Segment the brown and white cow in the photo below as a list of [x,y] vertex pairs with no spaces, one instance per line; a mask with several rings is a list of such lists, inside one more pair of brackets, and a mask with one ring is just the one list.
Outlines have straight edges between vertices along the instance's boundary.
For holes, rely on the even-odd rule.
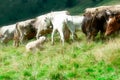
[[107,24],[106,30],[105,34],[106,36],[111,34],[119,30],[120,30],[120,13],[118,14],[117,14],[110,16],[108,21]]
[[33,24],[33,25],[35,28],[37,32],[36,34],[36,38],[37,40],[40,36],[45,35],[51,33],[52,29],[52,27],[48,26],[52,23],[47,23],[45,22],[46,16],[47,15],[42,15],[38,17],[37,17],[34,23]]
[[15,27],[16,24],[10,24],[12,25],[2,26],[0,29],[0,39],[2,43],[7,43],[11,40],[12,40],[14,35]]
[[17,46],[18,46],[20,41],[22,43],[25,41],[23,40],[31,39],[35,37],[36,33],[35,29],[32,24],[33,23],[35,19],[31,19],[29,20],[23,21],[16,23],[15,31],[14,36],[14,45]]

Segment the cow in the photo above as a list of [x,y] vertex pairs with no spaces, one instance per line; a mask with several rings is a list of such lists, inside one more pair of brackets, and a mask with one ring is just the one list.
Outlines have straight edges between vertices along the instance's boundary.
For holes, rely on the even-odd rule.
[[77,38],[76,31],[81,30],[82,20],[83,22],[84,16],[77,15],[75,16],[71,15],[73,16],[69,15],[67,15],[66,18],[66,22],[65,23],[68,28],[72,34],[72,38],[74,41],[74,38]]
[[38,37],[40,38],[36,40],[28,43],[27,42],[26,49],[27,52],[34,51],[35,52],[38,48],[38,50],[43,49],[43,45],[46,40],[46,37],[44,36],[40,36],[42,37]]
[[107,25],[105,33],[105,36],[111,35],[113,33],[119,30],[120,30],[120,12],[119,14],[115,14],[109,17],[109,20],[107,21]]
[[20,41],[21,44],[22,42],[23,44],[24,40],[28,40],[34,38],[36,34],[36,31],[32,24],[34,24],[32,23],[36,20],[34,19],[28,19],[30,20],[23,21],[16,23],[14,37],[14,45],[18,46]]
[[48,34],[52,32],[52,27],[48,25],[51,25],[51,23],[47,23],[45,22],[46,16],[47,15],[42,15],[38,17],[37,17],[34,23],[33,24],[34,28],[35,27],[37,33],[36,34],[36,39],[37,39],[41,36]]
[[0,38],[1,42],[6,44],[11,40],[13,40],[14,33],[15,29],[15,25],[17,24],[10,24],[12,25],[2,26],[0,29]]
[[93,16],[91,13],[92,12],[88,12],[84,14],[84,20],[83,18],[81,29],[82,27],[82,31],[87,37],[89,30],[89,29]]
[[106,29],[106,23],[108,19],[108,18],[111,14],[112,13],[108,10],[106,10],[100,11],[96,10],[94,13],[90,13],[89,11],[89,13],[85,13],[84,15],[84,19],[82,24],[82,28],[83,34],[84,32],[87,37],[87,39],[88,41],[95,40],[95,38],[99,31],[100,33],[100,35],[102,39],[104,38],[104,34]]
[[[59,32],[63,46],[64,44],[64,43],[66,36],[70,37],[68,36],[71,32],[73,41],[75,36],[76,36],[75,31],[76,29],[80,29],[81,24],[83,19],[83,16],[73,16],[65,14],[62,14],[61,12],[61,14],[54,16],[53,19],[48,19],[46,20],[48,23],[49,21],[47,21],[47,20],[49,20],[52,22],[53,28],[52,34],[51,37],[52,44],[54,44],[54,42],[53,37],[56,30]],[[67,30],[68,28],[70,32],[66,32],[68,33],[68,35],[64,35],[67,33],[64,34],[64,31],[66,28],[67,26]]]
[[39,37],[46,34],[50,34],[52,31],[52,27],[53,29],[51,21],[49,22],[44,21],[47,20],[45,19],[49,17],[51,19],[55,18],[53,17],[60,14],[69,14],[69,12],[65,10],[66,11],[56,11],[44,14],[40,16],[36,17],[36,20],[34,24],[33,23],[34,26],[37,30],[36,38],[38,39]]

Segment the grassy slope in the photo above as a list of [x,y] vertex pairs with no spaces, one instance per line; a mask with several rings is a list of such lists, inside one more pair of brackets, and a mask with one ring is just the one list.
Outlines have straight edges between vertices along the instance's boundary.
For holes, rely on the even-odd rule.
[[[28,19],[33,18],[37,16],[51,11],[58,10],[62,10],[67,7],[70,7],[65,4],[67,4],[67,0],[1,0],[0,3],[0,28],[3,24],[4,25],[12,24],[19,21]],[[72,6],[76,5],[76,3],[70,3],[74,5]],[[78,1],[76,0],[74,0],[74,2]]]
[[109,5],[120,4],[120,1],[118,0],[103,0],[103,1],[99,3],[100,2],[93,3],[92,0],[82,0],[79,5],[76,5],[75,7],[68,9],[72,14],[79,14],[83,13],[84,9],[90,7],[94,7],[104,5]]
[[[119,36],[107,41],[103,42],[100,40],[95,42],[87,43],[84,34],[80,32],[76,33],[78,34],[79,40],[74,42],[71,42],[71,44],[67,43],[66,42],[64,47],[60,45],[59,39],[60,38],[56,37],[56,41],[54,46],[51,46],[50,42],[49,40],[46,44],[45,42],[45,49],[42,51],[37,52],[36,54],[28,53],[25,52],[25,45],[21,45],[20,47],[16,48],[12,46],[12,42],[10,42],[8,46],[6,46],[0,45],[0,80],[4,80],[2,79],[9,80],[43,80],[47,79],[56,80],[119,80],[120,78],[120,53],[120,45],[118,45],[120,42]],[[106,0],[106,1],[96,5],[96,6],[103,5],[107,5],[115,3],[115,4],[118,3],[113,0],[109,1],[110,0]],[[74,10],[74,8],[70,9],[72,11],[77,9],[77,5]],[[78,10],[79,8],[81,6],[78,6]]]

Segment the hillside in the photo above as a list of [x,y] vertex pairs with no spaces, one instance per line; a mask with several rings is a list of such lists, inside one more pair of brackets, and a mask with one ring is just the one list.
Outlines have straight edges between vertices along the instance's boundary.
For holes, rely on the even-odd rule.
[[33,18],[37,16],[51,11],[64,10],[66,9],[70,11],[72,15],[73,14],[78,14],[83,13],[85,8],[90,7],[98,6],[102,4],[107,5],[112,4],[110,3],[115,3],[118,1],[116,0],[115,1],[113,0],[108,1],[110,0],[1,0],[0,3],[0,26],[5,25],[12,24],[19,21],[24,20],[31,18]]
[[[78,14],[83,13],[85,8],[94,7],[100,6],[103,5],[111,5],[120,4],[120,1],[118,0],[82,0],[81,3],[80,3],[73,7],[68,9],[72,14]],[[95,1],[96,1],[96,2],[95,3]]]
[[[72,7],[78,4],[79,2],[79,0],[6,0],[1,0],[0,3],[0,25],[6,25],[12,23],[14,23],[21,20],[25,20],[31,18],[33,18],[39,15],[52,11],[58,10],[62,10],[67,8]],[[69,2],[69,1],[70,1],[70,5]]]
[[[8,45],[4,45],[0,43],[0,80],[120,80],[120,44],[119,46],[120,40],[120,35],[113,35],[109,37],[112,37],[108,40],[103,41],[99,39],[99,35],[97,40],[93,42],[89,43],[88,43],[84,34],[80,31],[77,32],[78,38],[76,41],[72,42],[70,39],[67,43],[66,41],[64,46],[61,45],[58,34],[55,35],[55,45],[51,45],[50,35],[47,36],[48,38],[47,42],[46,42],[43,50],[35,53],[27,52],[25,50],[25,45],[26,43],[21,45],[17,48],[16,49],[13,45],[13,41],[10,41]],[[78,0],[82,2],[76,4],[68,7],[58,8],[54,9],[57,10],[67,9],[73,14],[79,14],[83,13],[84,9],[88,7],[100,6],[105,5],[109,5],[120,4],[120,0]],[[27,17],[21,17],[15,21],[23,20],[29,18],[34,17],[40,14],[46,13],[47,11],[46,12],[38,13],[34,15],[30,14],[29,16],[26,14]],[[13,20],[11,20],[6,23],[4,24],[8,24],[14,22],[15,22],[14,18]],[[10,1],[20,1],[18,0],[7,0]],[[20,0],[23,1],[29,1],[27,0]],[[38,1],[36,0],[30,0],[33,1]],[[3,1],[0,1],[0,5],[1,3]],[[7,18],[4,20],[6,22]],[[50,0],[46,0],[44,1],[48,1]]]

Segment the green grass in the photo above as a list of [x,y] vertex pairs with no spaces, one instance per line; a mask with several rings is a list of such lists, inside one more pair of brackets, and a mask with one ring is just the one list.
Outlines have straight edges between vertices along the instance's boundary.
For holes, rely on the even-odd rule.
[[39,51],[35,53],[27,53],[25,50],[25,45],[21,45],[20,47],[16,48],[12,46],[12,42],[11,42],[6,46],[0,45],[0,80],[73,80],[119,80],[120,78],[120,61],[119,63],[120,57],[120,46],[118,45],[120,41],[120,39],[116,37],[114,38],[116,39],[105,41],[106,42],[99,41],[88,43],[87,42],[85,37],[83,33],[79,32],[77,33],[79,38],[77,41],[68,43],[66,41],[65,46],[62,46],[59,41],[59,39],[56,35],[56,41],[54,46],[52,46],[49,40],[45,44],[45,49],[41,51]]

